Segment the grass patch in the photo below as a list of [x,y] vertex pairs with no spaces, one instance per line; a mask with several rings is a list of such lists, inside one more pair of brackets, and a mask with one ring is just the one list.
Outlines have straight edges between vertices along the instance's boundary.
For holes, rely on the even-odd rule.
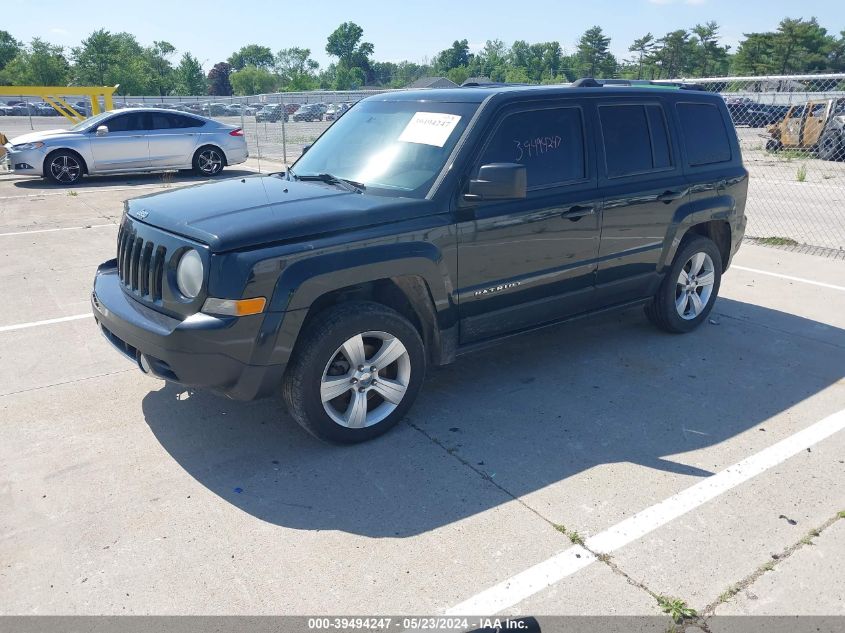
[[802,164],[799,167],[796,173],[796,180],[799,182],[806,182],[807,172],[806,165]]
[[71,190],[67,192],[67,195],[70,197],[74,197],[78,196],[78,192],[74,191],[75,190]]
[[773,571],[775,567],[775,566],[774,562],[770,561],[761,566],[761,571],[766,572]]
[[757,241],[762,244],[766,245],[775,246],[798,246],[799,242],[791,238],[786,237],[774,236],[769,237],[759,238],[758,237]]
[[845,510],[843,510],[838,513],[838,517],[841,519],[845,519]]
[[680,624],[687,620],[694,619],[697,615],[696,610],[688,606],[684,600],[660,595],[662,596],[657,596],[657,602],[662,611],[670,616],[675,623]]
[[568,534],[570,541],[574,544],[583,546],[584,542],[583,538],[577,531],[573,531]]
[[740,591],[740,587],[736,585],[732,585],[722,593],[719,597],[719,602],[724,603],[731,599],[733,597]]
[[794,159],[807,159],[813,157],[811,153],[807,150],[795,149],[781,149],[775,154],[779,159],[790,162]]
[[563,534],[567,534],[567,532],[565,526],[561,524],[553,524],[554,529]]
[[800,540],[801,545],[802,544],[808,546],[813,545],[813,535],[809,534],[805,536]]

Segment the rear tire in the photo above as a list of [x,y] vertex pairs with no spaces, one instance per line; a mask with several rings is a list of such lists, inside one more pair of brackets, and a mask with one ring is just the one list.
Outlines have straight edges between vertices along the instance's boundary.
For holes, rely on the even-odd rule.
[[49,154],[44,160],[43,171],[44,177],[56,184],[64,186],[68,186],[76,184],[80,182],[85,171],[85,164],[83,159],[75,152],[68,150],[58,150]]
[[703,236],[693,236],[683,241],[654,298],[645,308],[646,315],[658,328],[671,333],[687,333],[698,327],[708,316],[716,300],[721,282],[722,266],[721,253],[713,241]]
[[213,146],[203,146],[195,152],[192,163],[194,173],[200,176],[213,177],[221,173],[225,164],[225,156],[220,148]]
[[383,305],[371,302],[357,301],[337,305],[317,315],[300,337],[286,371],[282,386],[282,395],[293,418],[311,434],[324,441],[347,444],[357,443],[377,437],[396,425],[412,405],[422,384],[426,365],[424,347],[417,329],[399,313]]

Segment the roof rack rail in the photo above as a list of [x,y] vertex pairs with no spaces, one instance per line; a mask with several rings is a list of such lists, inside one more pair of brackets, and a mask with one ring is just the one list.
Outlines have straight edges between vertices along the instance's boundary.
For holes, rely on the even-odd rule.
[[704,88],[698,84],[688,83],[680,81],[664,80],[643,80],[621,79],[598,79],[588,77],[579,79],[572,83],[572,87],[595,88],[606,86],[651,87],[693,90],[704,90]]
[[532,84],[509,82],[474,82],[466,81],[459,86],[461,87],[497,87],[520,86],[528,86]]

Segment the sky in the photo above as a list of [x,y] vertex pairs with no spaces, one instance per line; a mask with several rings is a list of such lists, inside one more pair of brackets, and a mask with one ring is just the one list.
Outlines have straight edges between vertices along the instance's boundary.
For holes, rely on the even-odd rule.
[[628,57],[627,46],[648,31],[659,37],[669,31],[713,20],[720,24],[723,43],[736,46],[743,33],[774,30],[782,17],[815,17],[833,34],[845,28],[845,11],[841,0],[816,0],[807,4],[790,0],[522,0],[440,0],[379,2],[368,0],[201,0],[145,0],[141,3],[96,2],[74,11],[65,1],[41,0],[32,3],[8,0],[0,11],[0,29],[9,30],[16,39],[27,41],[36,36],[67,47],[75,46],[96,28],[133,33],[144,46],[155,40],[167,40],[181,53],[189,50],[207,69],[249,42],[269,46],[273,51],[294,46],[310,48],[322,68],[331,61],[325,52],[326,37],[343,21],[352,21],[364,28],[364,39],[374,44],[377,61],[424,61],[457,40],[467,38],[473,51],[480,49],[487,39],[500,39],[509,44],[519,39],[535,42],[558,40],[567,52],[574,50],[579,35],[597,23],[611,39],[611,51],[621,59]]

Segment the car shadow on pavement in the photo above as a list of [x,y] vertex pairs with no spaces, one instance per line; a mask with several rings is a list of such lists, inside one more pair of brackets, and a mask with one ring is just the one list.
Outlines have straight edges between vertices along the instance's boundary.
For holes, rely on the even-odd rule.
[[[512,339],[502,344],[460,358],[454,365],[430,371],[417,402],[403,423],[387,435],[366,444],[344,447],[325,445],[307,435],[286,414],[279,398],[239,404],[211,394],[166,385],[144,397],[143,410],[147,423],[165,450],[194,478],[239,509],[272,524],[306,530],[336,530],[374,537],[402,537],[422,533],[464,519],[601,465],[627,462],[685,477],[683,488],[711,474],[712,455],[689,454],[718,444],[750,429],[771,430],[766,446],[780,438],[771,418],[841,380],[845,363],[845,330],[735,300],[720,299],[707,323],[689,336],[666,335],[652,328],[639,309],[597,317]],[[580,504],[599,504],[611,492],[597,487]]]
[[175,171],[168,171],[148,173],[85,176],[80,182],[73,185],[60,185],[39,177],[30,177],[13,181],[13,185],[18,188],[37,191],[60,190],[79,190],[91,188],[153,184],[169,184],[210,182],[223,179],[257,175],[257,172],[251,170],[235,168],[225,168],[219,176],[213,178]]

